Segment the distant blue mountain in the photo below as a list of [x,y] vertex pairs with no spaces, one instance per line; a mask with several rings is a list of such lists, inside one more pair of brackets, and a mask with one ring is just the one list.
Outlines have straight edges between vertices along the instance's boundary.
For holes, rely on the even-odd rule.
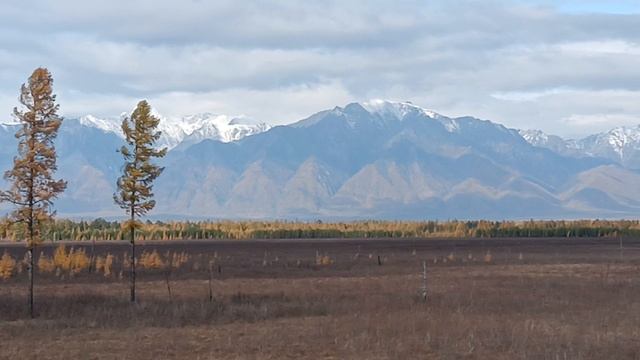
[[[619,164],[615,159],[573,154],[542,146],[533,146],[531,136],[495,123],[469,117],[450,118],[408,103],[370,101],[327,110],[288,126],[279,126],[230,142],[212,140],[178,143],[161,164],[167,168],[154,187],[158,203],[154,215],[160,217],[229,218],[346,219],[372,218],[389,219],[457,219],[476,218],[504,219],[525,218],[627,217],[636,215],[640,206],[640,179],[640,174]],[[60,175],[69,181],[69,189],[57,203],[59,214],[78,217],[117,216],[121,213],[111,201],[121,160],[116,150],[123,142],[118,134],[74,120],[66,120],[57,141]],[[0,126],[0,167],[7,169],[16,143],[10,137],[14,129]]]

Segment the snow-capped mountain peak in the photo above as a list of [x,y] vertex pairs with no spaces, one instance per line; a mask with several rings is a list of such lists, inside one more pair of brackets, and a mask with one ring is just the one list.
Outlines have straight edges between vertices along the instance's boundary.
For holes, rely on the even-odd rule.
[[549,136],[545,133],[539,130],[518,130],[519,133],[525,140],[533,145],[539,146],[548,142]]
[[[208,139],[224,142],[230,142],[239,140],[245,137],[266,131],[270,129],[269,125],[242,116],[236,117],[206,113],[195,114],[177,118],[167,118],[152,108],[152,114],[160,119],[158,130],[162,133],[157,146],[172,149],[183,143],[192,144]],[[122,137],[121,120],[129,114],[123,112],[119,119],[111,118],[99,118],[92,115],[81,116],[78,120],[81,125],[95,128],[107,132],[114,133]]]
[[[608,144],[614,152],[615,152],[619,155],[621,159],[624,158],[625,150],[630,149],[640,149],[640,126],[634,127],[617,127],[605,133],[599,134],[592,139],[596,144],[601,145]],[[587,141],[589,137],[584,140]]]
[[81,117],[78,120],[81,125],[98,129],[107,132],[115,133],[122,137],[121,126],[121,121],[118,119],[114,119],[110,118],[102,119],[89,114]]
[[177,119],[161,121],[159,127],[167,141],[166,146],[172,148],[181,143],[191,144],[199,142],[206,139],[212,139],[224,142],[231,142],[239,140],[245,137],[257,134],[269,130],[270,126],[261,122],[257,122],[242,116],[238,117],[230,117],[226,115],[219,115],[208,113],[202,113],[187,116]]
[[442,116],[433,111],[415,105],[408,101],[400,102],[378,99],[374,99],[361,103],[362,107],[366,109],[370,113],[374,115],[379,115],[383,117],[392,117],[398,120],[402,120],[409,114],[413,112],[419,112],[431,118],[441,118]]
[[411,115],[435,120],[439,122],[450,132],[454,132],[459,129],[459,125],[456,120],[439,114],[431,110],[415,105],[408,101],[402,102],[377,99],[373,99],[365,102],[351,104],[344,108],[337,107],[332,112],[336,112],[341,113],[348,110],[352,105],[358,105],[358,108],[363,109],[377,121],[381,123],[400,121],[404,121]]
[[389,119],[389,118],[400,121],[404,120],[409,114],[415,114],[439,121],[445,128],[449,132],[454,132],[459,129],[459,125],[456,120],[439,114],[431,110],[415,105],[408,101],[400,102],[377,99],[373,99],[360,104],[372,115],[376,115],[382,118]]
[[584,156],[604,158],[623,164],[625,166],[636,169],[640,168],[640,161],[638,157],[640,154],[640,125],[633,127],[618,127],[608,131],[592,135],[578,140],[564,139],[558,136],[550,135],[538,130],[520,130],[519,133],[528,142],[535,146],[547,148],[563,155],[576,156],[584,157]]

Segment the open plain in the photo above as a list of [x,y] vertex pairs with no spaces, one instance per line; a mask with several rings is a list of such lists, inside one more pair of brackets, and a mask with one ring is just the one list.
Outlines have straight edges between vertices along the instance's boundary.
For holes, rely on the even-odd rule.
[[[227,358],[280,359],[284,358],[339,359],[434,358],[445,359],[640,359],[640,240],[627,238],[521,238],[515,239],[395,239],[220,241],[185,241],[147,242],[138,246],[138,303],[129,304],[126,265],[129,247],[125,242],[67,242],[66,252],[84,252],[91,260],[91,267],[70,273],[58,268],[36,273],[36,319],[29,319],[26,310],[26,276],[23,270],[0,283],[0,358],[30,358],[145,359],[168,358],[214,359]],[[2,244],[0,250],[19,260],[24,253],[23,245]],[[39,257],[54,259],[57,246],[44,244],[36,252]],[[106,270],[104,260],[111,255],[112,262]],[[426,283],[427,301],[422,297]]]

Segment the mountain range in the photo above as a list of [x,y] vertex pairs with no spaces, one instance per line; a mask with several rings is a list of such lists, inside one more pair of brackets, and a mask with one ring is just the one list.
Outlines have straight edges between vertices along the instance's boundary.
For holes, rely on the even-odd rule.
[[[352,219],[479,219],[578,218],[611,218],[634,217],[640,209],[640,128],[620,128],[576,140],[568,140],[539,131],[510,129],[494,122],[468,117],[451,118],[409,103],[374,100],[326,110],[289,125],[272,127],[245,117],[203,114],[174,119],[161,116],[160,129],[163,133],[159,145],[171,149],[161,163],[166,169],[154,187],[158,205],[152,215],[159,218]],[[60,215],[72,217],[117,217],[123,214],[111,201],[122,160],[116,150],[123,144],[118,120],[87,116],[65,121],[56,142],[59,158],[59,176],[69,181],[68,189],[55,205]],[[0,124],[0,169],[9,169],[16,148],[15,137],[16,125]]]
[[608,159],[625,167],[633,169],[640,169],[640,124],[636,127],[621,127],[615,128],[607,132],[596,134],[578,140],[568,139],[564,139],[558,136],[550,135],[538,130],[525,130],[519,132],[527,141],[536,146],[547,148],[557,153],[569,156],[588,157],[598,157]]

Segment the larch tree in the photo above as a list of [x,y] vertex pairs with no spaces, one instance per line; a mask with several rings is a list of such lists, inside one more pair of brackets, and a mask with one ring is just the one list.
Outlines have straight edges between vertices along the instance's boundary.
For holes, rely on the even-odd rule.
[[54,200],[66,189],[67,183],[63,180],[54,180],[54,174],[57,169],[54,141],[63,120],[58,114],[59,107],[52,89],[53,79],[47,68],[38,68],[32,73],[27,83],[22,85],[20,97],[21,108],[14,108],[13,114],[16,120],[22,125],[15,135],[18,140],[18,154],[13,161],[13,168],[5,173],[4,177],[11,185],[9,190],[0,192],[0,202],[10,202],[18,208],[11,214],[10,221],[21,225],[24,230],[26,240],[29,283],[28,299],[29,315],[34,318],[34,249],[41,240],[42,227],[55,213],[52,208]]
[[160,120],[151,114],[151,106],[144,100],[138,103],[136,108],[130,117],[124,117],[122,124],[122,128],[126,144],[119,151],[124,157],[123,175],[117,181],[118,192],[114,196],[115,202],[129,215],[129,220],[124,223],[125,230],[130,232],[131,255],[130,262],[130,302],[136,302],[136,275],[135,252],[135,232],[142,224],[136,219],[143,216],[155,207],[155,200],[153,200],[153,182],[165,169],[153,163],[154,158],[163,158],[168,150],[164,148],[159,150],[154,146],[161,135],[157,130]]

